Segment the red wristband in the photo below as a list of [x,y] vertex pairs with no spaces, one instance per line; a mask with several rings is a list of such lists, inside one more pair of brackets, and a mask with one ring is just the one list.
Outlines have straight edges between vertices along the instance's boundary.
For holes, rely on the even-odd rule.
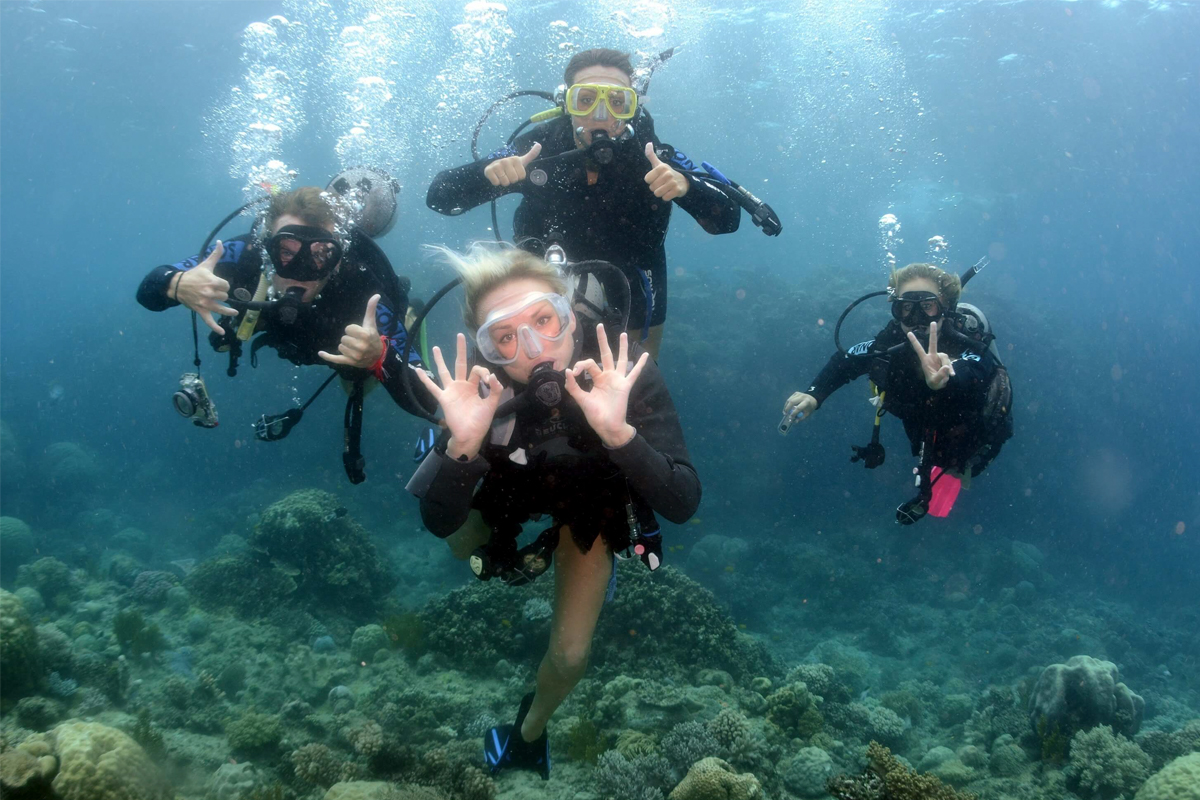
[[381,354],[378,359],[369,369],[374,375],[378,379],[382,381],[384,379],[383,368],[388,353],[389,341],[387,336],[381,334],[380,337],[382,348]]

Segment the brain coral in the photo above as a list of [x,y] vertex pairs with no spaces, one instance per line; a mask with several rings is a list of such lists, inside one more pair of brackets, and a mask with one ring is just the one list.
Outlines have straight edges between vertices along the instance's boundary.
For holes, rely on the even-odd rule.
[[688,772],[683,781],[670,793],[668,800],[753,800],[763,797],[761,786],[756,777],[749,773],[738,775],[727,762],[715,757],[709,757],[697,762]]
[[63,800],[173,800],[173,793],[145,751],[131,738],[122,732],[98,723],[74,721],[58,726],[52,733],[55,751],[59,761],[59,771],[52,784],[57,796]]

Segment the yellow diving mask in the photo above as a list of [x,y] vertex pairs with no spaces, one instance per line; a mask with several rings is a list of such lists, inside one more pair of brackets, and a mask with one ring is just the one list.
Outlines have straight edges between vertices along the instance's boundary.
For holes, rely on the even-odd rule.
[[598,121],[605,121],[610,114],[613,118],[624,120],[632,119],[637,109],[638,97],[634,89],[617,85],[599,84],[574,84],[568,88],[565,96],[567,112],[572,116],[583,117],[589,116]]

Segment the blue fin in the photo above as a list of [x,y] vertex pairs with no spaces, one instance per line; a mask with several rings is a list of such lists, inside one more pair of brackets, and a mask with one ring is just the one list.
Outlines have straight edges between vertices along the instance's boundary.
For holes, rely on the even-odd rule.
[[436,429],[431,427],[423,432],[418,438],[414,452],[413,459],[415,463],[421,463],[433,450],[436,439]]

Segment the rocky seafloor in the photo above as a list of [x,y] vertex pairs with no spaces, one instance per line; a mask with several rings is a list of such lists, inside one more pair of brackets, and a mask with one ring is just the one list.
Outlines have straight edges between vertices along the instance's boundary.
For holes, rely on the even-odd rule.
[[519,588],[480,582],[441,587],[456,565],[432,537],[375,538],[329,493],[308,489],[282,498],[190,558],[164,559],[151,536],[132,526],[112,531],[99,555],[52,543],[65,537],[5,516],[0,524],[0,692],[3,702],[0,772],[5,798],[235,800],[305,798],[640,800],[1011,798],[1194,800],[1200,796],[1200,608],[1151,612],[1060,586],[1040,550],[1022,542],[972,537],[951,552],[917,553],[856,546],[879,539],[871,530],[819,537],[797,529],[754,541],[710,531],[668,546],[668,566],[651,576],[638,561],[621,562],[616,595],[602,614],[587,675],[551,721],[552,779],[520,772],[491,777],[483,770],[481,743],[486,728],[512,719],[519,696],[528,691],[549,634],[552,579]]

